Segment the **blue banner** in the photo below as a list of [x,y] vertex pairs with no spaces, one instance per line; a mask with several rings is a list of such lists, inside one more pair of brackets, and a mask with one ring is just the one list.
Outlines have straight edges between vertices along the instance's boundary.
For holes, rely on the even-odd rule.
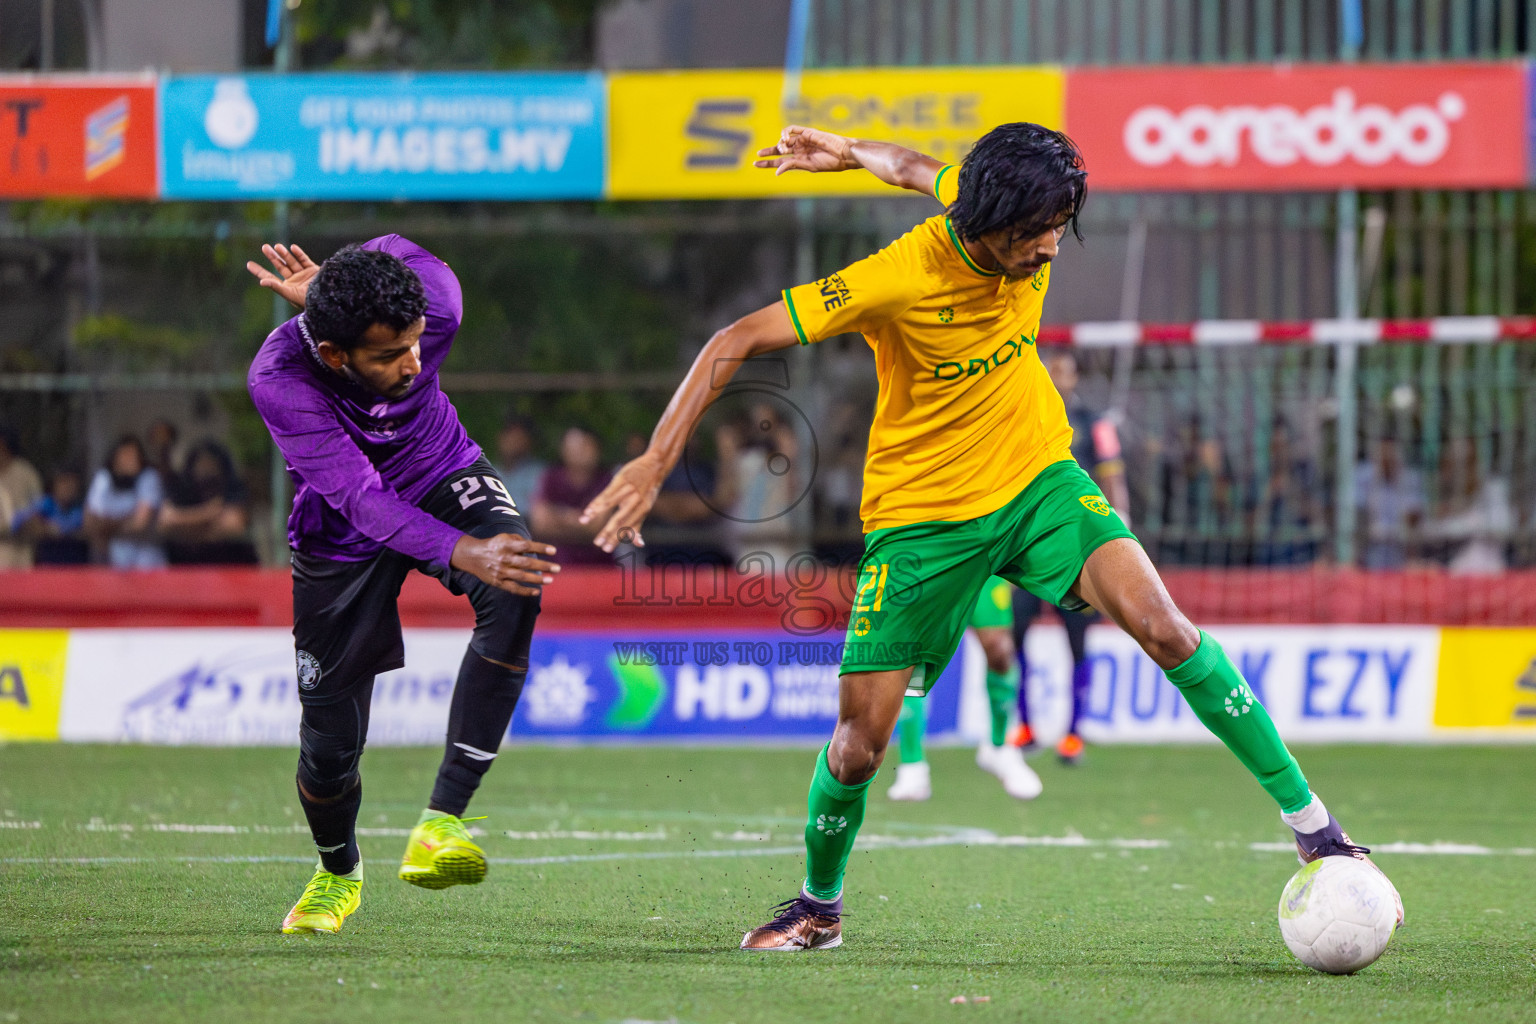
[[[837,719],[841,633],[808,641],[780,631],[656,634],[626,641],[609,634],[535,633],[528,678],[510,730],[513,739],[692,739],[722,741],[829,738]],[[930,736],[953,734],[959,726],[961,658],[956,656],[926,697]]]
[[601,197],[604,181],[606,94],[602,75],[581,73],[319,74],[170,77],[161,82],[161,194],[169,199],[564,199]]

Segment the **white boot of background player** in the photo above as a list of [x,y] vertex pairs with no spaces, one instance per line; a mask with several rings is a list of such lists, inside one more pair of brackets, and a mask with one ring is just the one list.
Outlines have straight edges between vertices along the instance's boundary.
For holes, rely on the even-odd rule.
[[976,762],[978,767],[996,776],[1001,782],[1006,793],[1016,799],[1027,800],[1033,799],[1041,794],[1043,785],[1037,774],[1026,763],[1021,749],[1010,744],[995,747],[985,740],[977,748]]
[[918,802],[930,800],[931,794],[931,776],[929,763],[925,761],[910,763],[899,763],[896,768],[896,779],[886,793],[890,800]]

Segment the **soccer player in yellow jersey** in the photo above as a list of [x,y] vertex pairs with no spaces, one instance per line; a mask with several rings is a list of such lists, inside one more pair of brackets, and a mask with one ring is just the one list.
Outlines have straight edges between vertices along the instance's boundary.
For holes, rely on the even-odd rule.
[[1134,638],[1278,804],[1303,859],[1362,855],[1309,787],[1265,710],[1216,641],[1192,625],[1173,603],[1141,547],[1070,451],[1071,431],[1063,404],[1035,350],[1042,308],[1060,241],[1076,225],[1087,187],[1083,160],[1067,136],[1034,124],[1014,122],[986,133],[958,168],[904,148],[791,125],[776,145],[761,151],[757,166],[817,173],[864,169],[888,184],[933,196],[946,208],[882,250],[822,280],[786,290],[782,299],[715,333],[696,359],[640,457],[624,466],[583,513],[583,521],[603,524],[594,543],[610,552],[623,535],[642,545],[639,528],[700,416],[741,359],[858,330],[874,350],[879,394],[866,460],[862,509],[866,543],[840,671],[840,715],[830,743],[817,754],[808,800],[807,871],[801,892],[741,940],[744,950],[813,950],[841,945],[842,876],[905,694],[923,694],[954,654],[983,585],[994,573],[1062,608],[1098,608]]

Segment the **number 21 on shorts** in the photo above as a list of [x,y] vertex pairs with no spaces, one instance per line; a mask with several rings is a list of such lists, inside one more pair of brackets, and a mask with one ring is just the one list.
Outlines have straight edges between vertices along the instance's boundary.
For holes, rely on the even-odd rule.
[[[864,578],[861,583],[854,611],[881,611],[889,567],[888,563],[876,564],[864,566]],[[873,592],[873,603],[869,601],[871,589]]]

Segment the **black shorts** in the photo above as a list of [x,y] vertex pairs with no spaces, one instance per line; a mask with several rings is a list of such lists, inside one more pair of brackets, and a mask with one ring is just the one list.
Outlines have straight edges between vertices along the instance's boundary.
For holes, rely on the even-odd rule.
[[[478,620],[472,647],[495,661],[525,668],[541,598],[510,594],[459,570],[434,568],[415,558],[387,548],[365,561],[345,562],[294,552],[292,558],[294,629],[300,702],[324,705],[344,697],[357,685],[404,664],[404,646],[397,599],[405,577],[413,569],[435,577],[454,595],[469,595]],[[528,537],[529,530],[490,463],[483,456],[473,464],[444,478],[418,505],[423,511],[471,536],[482,538],[508,533]]]

